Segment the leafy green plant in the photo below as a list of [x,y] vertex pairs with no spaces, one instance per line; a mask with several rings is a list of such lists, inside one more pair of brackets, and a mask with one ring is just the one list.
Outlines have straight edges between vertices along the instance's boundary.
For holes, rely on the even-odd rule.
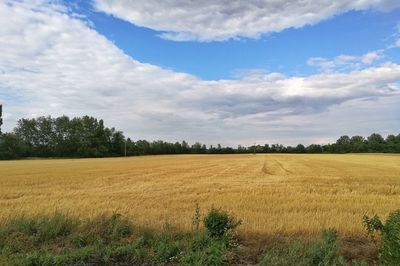
[[379,248],[379,262],[383,265],[400,265],[400,209],[389,214],[385,224],[382,222],[378,215],[371,217],[365,214],[363,218],[364,227],[365,227],[369,235],[376,244],[377,242],[376,233],[380,232],[381,238],[380,244],[378,242]]
[[200,208],[198,203],[196,203],[195,212],[192,218],[192,224],[196,230],[200,230],[199,229],[201,218]]
[[226,248],[225,244],[221,241],[216,240],[212,240],[209,246],[206,251],[205,264],[203,265],[216,266],[224,265],[228,264],[225,261],[224,256],[226,249]]
[[204,225],[208,233],[211,237],[222,238],[220,237],[226,236],[227,233],[233,230],[242,223],[242,221],[237,219],[226,212],[219,209],[211,208],[210,210],[204,219]]
[[336,229],[331,228],[327,230],[323,230],[322,235],[322,239],[318,242],[311,248],[310,255],[310,261],[309,265],[322,266],[345,265],[345,261],[342,257],[338,255],[337,233]]
[[177,243],[171,239],[167,239],[169,238],[165,237],[161,237],[155,242],[154,247],[155,245],[155,251],[156,261],[160,263],[167,263],[172,261],[177,258],[180,252],[180,249]]

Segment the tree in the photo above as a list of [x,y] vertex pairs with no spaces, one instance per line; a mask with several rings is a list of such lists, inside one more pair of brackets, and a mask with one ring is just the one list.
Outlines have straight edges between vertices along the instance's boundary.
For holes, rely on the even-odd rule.
[[341,136],[336,142],[337,145],[350,145],[351,142],[349,136],[345,135],[343,136]]
[[113,133],[111,137],[110,147],[109,152],[110,150],[111,155],[116,156],[122,156],[124,155],[125,143],[125,138],[122,132],[120,131],[115,131],[113,127]]
[[397,140],[395,135],[388,135],[386,138],[385,142],[386,142],[385,148],[385,152],[396,152],[400,147],[400,146],[398,143],[397,145]]
[[26,147],[21,139],[16,135],[12,133],[6,133],[0,135],[0,159],[4,160],[5,159],[17,159],[26,156]]
[[105,126],[103,120],[87,116],[72,118],[65,116],[55,118],[42,116],[37,118],[29,119],[20,119],[13,133],[5,134],[0,139],[1,159],[25,157],[93,157],[124,156],[126,147],[127,155],[168,154],[185,154],[189,153],[206,154],[263,153],[313,153],[364,152],[400,152],[400,135],[388,135],[385,140],[381,135],[374,133],[366,139],[361,136],[342,136],[333,144],[322,145],[311,144],[307,148],[301,144],[294,147],[279,144],[267,145],[256,145],[245,147],[240,145],[236,148],[224,147],[219,144],[215,147],[202,144],[197,142],[190,146],[186,141],[171,143],[160,140],[151,142],[144,140],[132,141],[129,137],[126,141],[123,132]]
[[196,143],[192,145],[191,150],[192,148],[192,152],[197,154],[202,153],[202,147],[201,143],[197,142]]
[[306,151],[309,153],[322,153],[323,151],[322,147],[320,145],[314,144],[309,145],[306,149]]
[[306,149],[304,145],[302,144],[298,144],[295,149],[295,152],[298,153],[305,153],[306,151]]
[[374,133],[367,138],[368,147],[370,151],[378,152],[382,152],[383,150],[383,145],[385,142],[383,138],[380,134]]
[[138,155],[141,155],[150,154],[150,146],[149,142],[148,142],[145,140],[140,140],[136,142],[137,152]]
[[365,152],[366,150],[365,138],[361,136],[352,136],[350,140],[350,143],[352,147],[352,152]]
[[342,152],[340,153],[346,152],[350,152],[351,150],[350,143],[351,145],[351,139],[346,135],[342,136],[336,141],[336,144],[337,152]]
[[190,148],[187,142],[186,141],[182,141],[182,146],[181,144],[182,148],[182,153],[189,153]]
[[1,133],[1,127],[3,123],[2,116],[2,104],[0,104],[0,135]]

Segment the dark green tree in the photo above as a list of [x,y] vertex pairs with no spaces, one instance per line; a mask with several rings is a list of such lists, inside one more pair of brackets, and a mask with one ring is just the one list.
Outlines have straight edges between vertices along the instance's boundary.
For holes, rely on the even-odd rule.
[[0,135],[0,160],[9,159],[17,159],[26,156],[27,147],[24,144],[19,137],[12,133],[5,133]]
[[375,133],[373,133],[367,138],[367,142],[369,151],[376,152],[383,152],[383,146],[385,142],[384,138],[379,134]]
[[3,123],[2,114],[2,104],[0,104],[0,135],[2,131],[1,132],[1,127]]
[[361,136],[352,136],[350,140],[350,143],[352,152],[362,152],[366,151],[367,147],[365,142],[365,138]]

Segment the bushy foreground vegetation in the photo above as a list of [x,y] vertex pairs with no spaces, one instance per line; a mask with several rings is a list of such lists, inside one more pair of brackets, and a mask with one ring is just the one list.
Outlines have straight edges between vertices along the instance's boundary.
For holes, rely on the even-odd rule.
[[213,209],[207,217],[207,223],[204,228],[185,233],[176,231],[167,223],[163,231],[159,232],[145,228],[136,226],[130,221],[118,214],[100,216],[89,220],[82,220],[57,213],[52,216],[31,218],[21,217],[10,220],[2,225],[0,231],[0,264],[13,265],[139,265],[225,265],[229,263],[228,253],[236,248],[236,236],[232,232],[239,223],[231,224],[235,219],[225,212]]
[[[380,218],[376,215],[372,218],[367,215],[364,216],[364,225],[373,241],[378,244],[379,248],[379,261],[384,265],[400,265],[400,210],[390,213],[385,223],[382,222]],[[378,243],[376,233],[380,234],[381,239]]]
[[122,132],[104,126],[104,122],[95,118],[87,116],[70,119],[66,116],[56,118],[46,117],[40,117],[36,119],[21,119],[12,133],[0,134],[0,159],[13,159],[27,157],[100,157],[132,155],[177,154],[222,154],[245,153],[337,153],[360,152],[400,152],[400,135],[388,135],[385,140],[380,134],[373,134],[366,138],[359,136],[342,136],[334,144],[322,145],[313,144],[306,147],[301,144],[294,147],[275,144],[255,145],[248,147],[237,146],[237,148],[223,147],[219,144],[215,147],[197,143],[190,145],[185,141],[173,143],[158,141],[149,142],[145,140],[132,141],[130,137],[126,139]]
[[[321,237],[310,243],[303,243],[296,240],[291,241],[285,248],[272,248],[256,258],[249,258],[246,254],[238,236],[234,231],[242,222],[226,212],[212,208],[203,219],[197,207],[193,220],[194,229],[189,232],[178,232],[167,223],[163,231],[156,231],[135,225],[130,221],[118,214],[98,216],[92,219],[83,220],[58,213],[48,216],[30,218],[26,217],[20,217],[2,222],[0,229],[0,264],[9,265],[187,265],[237,265],[244,264],[273,265],[368,265],[362,261],[346,261],[339,253],[339,246],[337,233],[335,229],[323,230]],[[364,217],[365,226],[371,234],[375,230],[382,231],[382,240],[375,238],[380,247],[379,265],[399,265],[400,261],[399,255],[400,223],[400,210],[391,214],[384,225],[377,216],[373,218]],[[204,227],[198,228],[202,220]]]

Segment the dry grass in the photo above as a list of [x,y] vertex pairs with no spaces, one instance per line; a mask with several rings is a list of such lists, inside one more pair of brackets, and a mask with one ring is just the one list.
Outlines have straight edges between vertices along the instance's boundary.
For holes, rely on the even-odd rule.
[[65,211],[82,216],[91,216],[108,211],[116,211],[132,218],[135,223],[144,224],[159,228],[167,222],[185,229],[191,228],[191,218],[197,201],[203,211],[213,205],[231,211],[245,222],[240,231],[245,234],[268,234],[313,235],[318,233],[322,228],[335,227],[344,235],[360,235],[364,233],[361,223],[361,217],[365,212],[385,215],[389,212],[400,207],[400,155],[260,155],[195,155],[155,156],[103,159],[40,160],[6,161],[0,162],[0,218],[21,214],[30,215],[42,212],[51,213],[55,210]]

